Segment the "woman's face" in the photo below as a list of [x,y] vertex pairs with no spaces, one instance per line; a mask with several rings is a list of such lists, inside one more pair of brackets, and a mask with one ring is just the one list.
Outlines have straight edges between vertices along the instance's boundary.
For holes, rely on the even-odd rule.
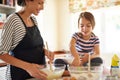
[[44,0],[35,0],[31,1],[29,0],[26,5],[26,8],[27,6],[30,11],[30,13],[35,14],[33,15],[38,15],[41,9],[42,11],[44,7]]
[[93,28],[92,25],[89,20],[88,20],[83,17],[83,19],[82,17],[79,21],[79,25],[77,26],[79,26],[79,30],[82,34],[82,35],[86,37],[91,35],[92,29]]

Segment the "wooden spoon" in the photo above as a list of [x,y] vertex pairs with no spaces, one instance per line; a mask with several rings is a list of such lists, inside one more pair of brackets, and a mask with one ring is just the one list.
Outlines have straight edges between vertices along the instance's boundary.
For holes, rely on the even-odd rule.
[[89,52],[88,63],[88,77],[92,77],[93,76],[91,72],[91,63],[90,58],[91,54]]
[[[52,63],[53,62],[49,61],[50,66],[50,70],[53,71],[52,64]],[[47,51],[49,55],[49,50],[47,42],[46,41],[46,46],[48,51]]]

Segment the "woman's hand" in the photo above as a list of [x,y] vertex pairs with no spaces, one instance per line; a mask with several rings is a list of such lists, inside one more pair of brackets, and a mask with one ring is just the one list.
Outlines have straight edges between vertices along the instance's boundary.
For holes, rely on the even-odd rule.
[[51,62],[54,60],[54,53],[50,51],[48,52],[47,50],[47,55],[46,55]]
[[28,68],[26,70],[30,75],[31,76],[38,79],[43,80],[47,80],[47,74],[42,71],[40,71],[40,69],[46,67],[44,65],[40,65],[32,63],[33,64],[28,64],[26,67]]

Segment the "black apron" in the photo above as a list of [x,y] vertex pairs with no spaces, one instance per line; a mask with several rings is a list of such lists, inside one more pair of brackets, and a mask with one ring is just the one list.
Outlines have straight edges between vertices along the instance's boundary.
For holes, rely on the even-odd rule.
[[[25,23],[23,22],[25,26],[26,32],[25,36],[24,37],[16,47],[15,49],[11,51],[11,54],[15,57],[22,60],[32,63],[41,64],[45,65],[45,56],[43,46],[43,40],[41,36],[37,26],[35,25],[32,27],[26,27]],[[12,80],[25,80],[31,78],[31,76],[24,70],[17,67],[11,65],[10,67],[11,75]],[[21,18],[18,14],[17,15]]]

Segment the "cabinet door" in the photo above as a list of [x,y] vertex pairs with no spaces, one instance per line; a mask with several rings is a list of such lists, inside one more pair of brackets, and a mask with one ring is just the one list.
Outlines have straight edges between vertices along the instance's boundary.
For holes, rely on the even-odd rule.
[[8,15],[16,11],[15,7],[7,5],[0,4],[0,13],[6,13],[6,15]]

